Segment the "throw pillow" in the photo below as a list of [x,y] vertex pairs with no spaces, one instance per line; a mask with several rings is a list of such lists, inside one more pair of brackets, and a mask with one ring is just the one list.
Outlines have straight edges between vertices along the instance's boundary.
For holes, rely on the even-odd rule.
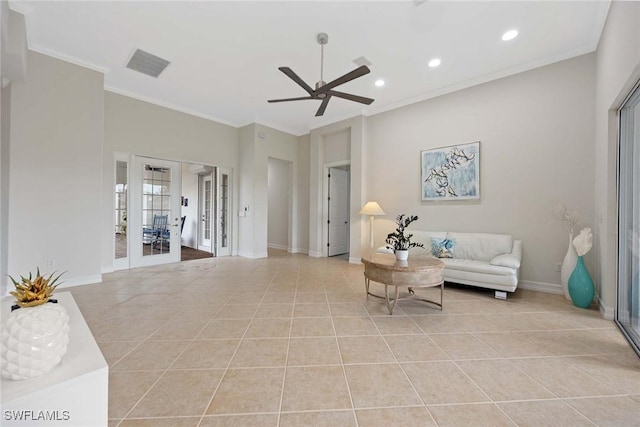
[[431,238],[431,247],[433,256],[440,258],[453,258],[454,254],[455,240],[451,239],[441,238]]

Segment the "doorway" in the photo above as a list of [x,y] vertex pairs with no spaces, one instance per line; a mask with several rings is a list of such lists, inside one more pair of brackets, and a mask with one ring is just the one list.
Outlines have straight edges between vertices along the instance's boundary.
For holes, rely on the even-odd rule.
[[328,174],[328,194],[327,201],[328,221],[327,252],[328,256],[336,256],[350,253],[349,252],[350,241],[349,236],[350,227],[349,223],[350,211],[349,199],[350,201],[350,169],[348,164],[343,166],[329,167]]
[[231,169],[189,164],[116,152],[114,159],[114,258],[113,265],[115,270],[162,264],[208,257],[231,255]]
[[267,206],[267,248],[292,252],[292,228],[291,223],[293,202],[292,197],[293,186],[292,185],[292,162],[274,158],[268,158],[267,179],[268,197]]

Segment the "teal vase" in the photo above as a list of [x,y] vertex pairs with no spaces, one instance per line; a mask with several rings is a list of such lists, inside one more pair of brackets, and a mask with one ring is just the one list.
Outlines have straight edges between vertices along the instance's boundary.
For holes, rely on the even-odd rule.
[[569,279],[568,287],[570,296],[574,305],[581,308],[589,308],[593,300],[595,293],[594,285],[589,273],[584,264],[583,256],[579,256],[575,267]]

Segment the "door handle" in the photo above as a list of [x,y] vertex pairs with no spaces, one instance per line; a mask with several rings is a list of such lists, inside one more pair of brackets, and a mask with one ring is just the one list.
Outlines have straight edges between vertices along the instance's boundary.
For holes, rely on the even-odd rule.
[[348,224],[348,221],[345,221],[344,224]]

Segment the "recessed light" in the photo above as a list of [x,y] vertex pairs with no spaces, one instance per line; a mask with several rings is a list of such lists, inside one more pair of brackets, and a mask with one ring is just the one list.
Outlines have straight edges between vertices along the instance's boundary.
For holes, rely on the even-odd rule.
[[381,87],[385,85],[385,81],[383,79],[380,79],[376,80],[374,84],[376,85],[374,86]]
[[441,64],[441,60],[438,58],[433,58],[435,59],[431,59],[428,64],[429,67],[434,68],[440,65]]
[[502,40],[504,41],[508,41],[513,39],[517,37],[518,35],[518,31],[516,30],[509,30],[502,35]]

